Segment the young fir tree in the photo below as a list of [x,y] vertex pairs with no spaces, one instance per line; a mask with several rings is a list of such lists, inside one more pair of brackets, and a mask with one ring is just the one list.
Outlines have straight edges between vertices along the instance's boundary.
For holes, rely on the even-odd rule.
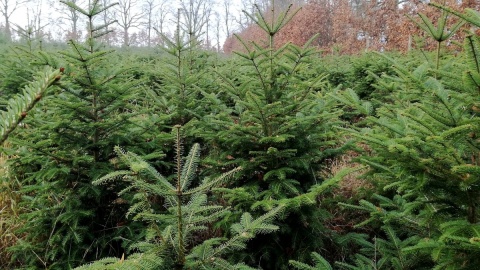
[[165,46],[165,50],[171,58],[166,58],[164,72],[166,76],[163,87],[170,95],[177,95],[173,103],[176,107],[176,114],[175,123],[183,125],[194,118],[200,118],[207,109],[202,101],[205,92],[214,92],[210,89],[215,86],[208,68],[213,65],[212,60],[212,55],[201,47],[202,37],[202,33],[195,29],[201,29],[202,25],[194,25],[198,23],[194,17],[194,12],[199,12],[200,5],[190,11],[192,14],[185,10],[178,12],[177,30],[173,39],[169,39],[162,34]]
[[242,168],[237,168],[227,172],[218,177],[205,177],[197,187],[192,185],[197,178],[196,174],[200,158],[200,146],[195,143],[186,157],[182,157],[182,145],[179,124],[175,128],[175,160],[176,174],[172,177],[165,178],[152,166],[139,156],[131,152],[126,152],[118,147],[114,148],[122,165],[126,165],[128,169],[115,171],[97,180],[95,184],[108,184],[113,181],[123,181],[130,184],[118,194],[134,191],[133,202],[126,216],[134,215],[134,219],[144,221],[149,225],[145,240],[135,244],[132,248],[138,252],[122,258],[105,258],[76,269],[212,269],[253,269],[242,263],[234,264],[222,258],[224,255],[246,247],[246,242],[255,237],[256,234],[267,233],[278,230],[278,227],[270,223],[281,210],[280,206],[257,218],[253,218],[249,213],[243,213],[240,222],[232,225],[230,235],[226,238],[212,237],[208,238],[204,236],[215,221],[228,213],[228,209],[223,206],[214,204],[211,197],[213,189],[229,181]]
[[84,9],[72,2],[64,2],[86,17],[88,36],[84,43],[69,41],[70,49],[61,53],[58,62],[62,62],[64,75],[60,87],[53,95],[42,98],[42,106],[32,110],[31,117],[25,118],[28,128],[10,138],[11,142],[10,154],[15,154],[9,161],[12,173],[23,184],[20,191],[23,195],[21,204],[25,212],[22,216],[25,225],[17,233],[24,236],[11,250],[14,262],[21,268],[68,269],[88,261],[108,255],[118,255],[124,252],[127,239],[135,238],[135,228],[125,223],[124,206],[116,198],[116,191],[123,187],[115,186],[98,187],[91,185],[92,181],[114,170],[115,164],[109,163],[115,145],[128,145],[132,143],[142,147],[143,140],[137,129],[130,129],[132,116],[135,111],[132,102],[136,98],[138,82],[129,75],[128,69],[119,64],[118,57],[95,39],[105,34],[106,25],[96,26],[95,21],[96,16],[109,7],[102,6],[99,1],[92,1]]
[[[170,143],[172,139],[169,131],[176,125],[182,125],[186,135],[184,139],[187,143],[200,142],[200,138],[191,125],[211,110],[205,100],[205,96],[209,95],[218,88],[215,83],[209,71],[213,64],[211,52],[201,50],[199,36],[187,33],[188,25],[185,30],[181,23],[181,18],[184,14],[178,13],[177,27],[174,37],[170,38],[160,33],[163,41],[162,46],[156,50],[156,54],[143,65],[141,70],[136,70],[146,83],[145,96],[140,98],[145,113],[136,125],[145,130],[149,130],[148,141],[154,145],[162,145],[161,149],[171,158],[175,155]],[[166,170],[164,174],[169,175],[173,172]],[[175,168],[170,163],[170,169]]]
[[[198,37],[185,35],[177,20],[177,28],[173,40],[162,34],[162,37],[165,44],[164,50],[165,54],[154,67],[153,73],[158,77],[158,82],[153,85],[150,97],[153,101],[151,103],[155,109],[155,113],[164,115],[169,117],[168,121],[172,126],[178,124],[183,126],[195,117],[200,103],[201,97],[200,92],[207,87],[203,87],[204,77],[206,68],[204,66],[209,55],[200,51],[199,46]],[[178,13],[178,21],[182,14]]]
[[[392,190],[399,194],[408,206],[398,209],[383,209],[371,203],[362,206],[363,210],[368,210],[374,219],[394,230],[401,240],[406,240],[414,234],[421,237],[421,241],[402,246],[402,253],[430,252],[434,265],[434,269],[474,269],[479,263],[478,207],[480,199],[480,191],[478,183],[479,160],[478,155],[480,145],[477,136],[479,132],[478,104],[480,75],[480,38],[472,32],[464,41],[464,50],[461,56],[450,60],[452,68],[429,69],[426,64],[413,71],[399,65],[396,67],[398,74],[397,78],[388,77],[379,82],[380,87],[394,81],[397,89],[393,95],[406,97],[392,105],[387,105],[377,111],[377,116],[368,118],[370,126],[353,132],[353,136],[368,144],[371,154],[362,158],[363,162],[371,166],[370,175],[377,179],[381,179],[381,186],[386,190]],[[480,15],[469,10],[466,14],[458,14],[480,27]],[[419,268],[425,265],[420,264],[410,264],[409,268]],[[383,238],[391,243],[397,242],[395,238]],[[409,227],[416,230],[405,230]],[[421,100],[417,93],[421,93]],[[411,259],[415,256],[406,256]]]
[[[322,182],[317,173],[323,159],[333,156],[335,152],[331,149],[337,144],[338,135],[333,132],[332,126],[338,123],[338,113],[335,109],[335,101],[325,93],[330,89],[322,76],[312,72],[312,59],[317,56],[316,50],[308,45],[317,37],[312,38],[303,48],[288,44],[277,49],[275,39],[278,33],[288,22],[295,13],[290,8],[277,15],[273,9],[268,16],[260,13],[253,15],[247,14],[266,34],[267,40],[265,44],[240,40],[244,45],[244,52],[235,52],[237,57],[233,59],[234,71],[218,70],[222,85],[221,92],[215,96],[208,96],[213,108],[223,108],[204,117],[198,133],[202,134],[210,147],[209,156],[205,162],[208,172],[218,173],[239,166],[243,168],[237,181],[229,185],[232,190],[225,190],[223,197],[237,209],[230,218],[240,215],[242,211],[250,211],[263,206],[268,209],[273,201],[294,198],[303,194],[311,187]],[[249,247],[249,254],[241,253],[235,254],[266,268],[288,268],[288,258],[297,258],[303,255],[305,249],[322,246],[324,241],[320,235],[325,229],[322,220],[326,219],[327,213],[311,205],[299,207],[283,222],[279,232],[260,237],[252,241]],[[315,236],[309,235],[311,231],[318,232]],[[228,228],[228,217],[224,222]]]
[[464,25],[465,21],[461,20],[454,24],[449,26],[447,23],[450,13],[443,10],[442,9],[442,13],[438,19],[437,26],[435,27],[430,19],[425,15],[421,13],[418,14],[421,20],[421,22],[409,17],[416,25],[424,31],[437,42],[437,45],[435,61],[435,69],[439,70],[440,66],[441,52],[441,46],[443,42],[449,39],[454,36],[458,29]]

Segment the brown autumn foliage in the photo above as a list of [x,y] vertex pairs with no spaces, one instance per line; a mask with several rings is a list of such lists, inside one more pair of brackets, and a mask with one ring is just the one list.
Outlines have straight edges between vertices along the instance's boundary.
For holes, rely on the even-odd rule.
[[[277,35],[275,41],[275,46],[279,47],[289,42],[301,46],[316,34],[320,34],[312,44],[329,53],[355,54],[366,50],[385,51],[406,51],[415,46],[425,49],[433,49],[436,44],[433,40],[409,19],[408,15],[412,18],[419,20],[417,13],[423,13],[435,23],[441,12],[436,8],[419,1],[409,1],[389,0],[377,1],[355,0],[312,0],[300,7],[292,7],[291,11],[301,8],[293,18]],[[260,45],[266,44],[267,36],[257,25],[251,25],[236,35],[248,44],[254,41]],[[457,0],[445,0],[440,3],[460,11],[466,8],[480,8],[479,0],[466,0],[459,4]],[[243,46],[237,38],[233,36],[227,39],[224,45],[224,52],[229,53],[236,50],[240,51],[244,50]],[[452,38],[456,40],[463,40],[464,31],[460,31]],[[451,15],[448,23],[452,24],[458,19]],[[272,14],[263,14],[270,20]]]

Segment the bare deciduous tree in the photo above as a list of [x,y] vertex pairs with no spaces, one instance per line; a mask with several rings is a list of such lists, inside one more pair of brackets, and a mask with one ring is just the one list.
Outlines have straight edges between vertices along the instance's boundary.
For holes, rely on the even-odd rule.
[[[218,52],[220,51],[221,33],[221,25],[222,19],[220,13],[216,12],[214,14],[214,28],[215,40],[215,44],[213,45],[216,51]],[[228,29],[228,26],[227,27]]]
[[207,0],[180,0],[179,21],[181,25],[182,30],[188,35],[190,41],[194,41],[199,39],[203,32],[208,20],[209,14],[209,4]]
[[144,1],[142,9],[146,16],[146,21],[145,23],[147,35],[147,46],[150,47],[151,45],[151,31],[153,27],[153,12],[154,14],[156,8],[161,4],[156,0],[146,0]]
[[[100,16],[100,17],[102,21],[105,26],[105,30],[106,34],[99,38],[108,44],[109,45],[111,45],[114,28],[111,25],[117,22],[116,21],[114,17],[114,10],[110,8],[108,8],[103,10]],[[111,0],[100,0],[103,7],[108,7],[108,6],[112,5]]]
[[24,0],[14,0],[16,1],[8,0],[0,0],[0,13],[3,17],[5,25],[4,24],[5,30],[5,35],[8,40],[11,40],[12,36],[11,24],[10,19],[13,13],[22,5],[28,1]]
[[223,5],[224,17],[223,15],[224,21],[225,31],[226,37],[229,37],[231,34],[231,28],[232,19],[231,12],[232,0],[224,0]]
[[[57,5],[56,1],[50,1],[49,3],[58,16],[52,16],[52,22],[60,28],[65,35],[62,38],[77,40],[80,38],[81,34],[79,27],[81,22],[80,20],[80,16],[77,10],[66,4]],[[67,1],[77,5],[82,5],[84,2],[84,0],[71,0]]]
[[36,1],[36,5],[32,5],[28,7],[27,12],[27,16],[28,24],[27,28],[31,29],[34,38],[38,39],[42,39],[44,34],[45,34],[44,30],[48,25],[48,23],[43,23],[43,19],[42,15],[43,11],[43,7],[42,0]]
[[138,4],[138,0],[118,0],[118,4],[115,8],[115,18],[117,19],[117,23],[121,28],[123,36],[122,44],[126,47],[130,45],[129,35],[129,31],[133,28],[139,27],[142,23],[141,21],[144,14],[140,11],[137,11]]
[[166,26],[168,23],[168,19],[169,15],[172,15],[172,8],[169,4],[169,0],[163,0],[157,7],[153,15],[152,22],[152,28],[157,32],[158,40],[162,45],[163,43],[163,39],[162,35],[166,35]]
[[[319,33],[319,38],[313,44],[321,47],[327,51],[331,51],[334,47],[336,52],[349,53],[356,53],[366,50],[382,51],[386,50],[405,51],[412,47],[412,36],[424,36],[422,30],[415,26],[405,15],[415,16],[419,11],[434,19],[439,16],[438,9],[427,5],[424,1],[413,0],[312,0],[303,5],[306,5],[282,31],[277,36],[277,46],[281,46],[287,42],[292,42],[300,46],[313,35]],[[253,40],[258,41],[262,39],[258,27],[251,25],[242,25],[243,29],[239,35],[246,41]],[[472,0],[467,1],[445,0],[444,4],[455,9],[461,10],[466,7],[475,8],[479,6],[480,2]],[[242,46],[233,38],[228,38],[224,47],[224,51],[241,50]],[[463,39],[464,32],[460,32],[452,38],[457,41]],[[271,2],[275,7],[281,4],[283,0],[276,0]],[[432,48],[432,44],[427,41],[422,46],[427,49]],[[449,23],[454,23],[458,18],[451,16]],[[254,2],[253,0],[245,0],[243,4]],[[297,5],[301,5],[303,1],[296,1]],[[267,10],[266,16],[270,16]]]

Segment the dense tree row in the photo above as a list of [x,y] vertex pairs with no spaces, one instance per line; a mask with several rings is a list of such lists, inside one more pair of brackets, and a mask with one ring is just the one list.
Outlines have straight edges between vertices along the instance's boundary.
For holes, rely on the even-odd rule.
[[[85,39],[71,40],[65,45],[39,43],[34,38],[2,48],[0,68],[0,140],[1,146],[0,167],[0,268],[23,269],[318,269],[473,269],[480,263],[479,204],[479,140],[480,38],[473,30],[480,26],[480,14],[471,8],[462,11],[435,4],[432,15],[412,16],[432,44],[432,50],[412,50],[407,54],[366,53],[358,56],[324,55],[313,45],[321,35],[314,35],[301,46],[283,42],[291,21],[298,20],[299,12],[280,1],[273,5],[259,5],[246,17],[269,38],[251,43],[240,35],[241,50],[229,57],[204,49],[201,28],[204,17],[187,16],[177,21],[173,36],[165,35],[157,49],[120,50],[105,43],[112,26],[103,14],[115,8],[98,0],[86,6],[69,0],[65,5],[79,13],[87,25]],[[462,31],[467,31],[457,53],[442,48]]]

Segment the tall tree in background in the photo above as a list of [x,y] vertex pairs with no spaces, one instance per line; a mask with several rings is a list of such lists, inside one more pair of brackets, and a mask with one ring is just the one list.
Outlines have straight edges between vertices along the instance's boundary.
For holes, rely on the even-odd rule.
[[[105,24],[105,34],[98,39],[104,42],[106,42],[110,46],[112,42],[113,30],[111,26],[111,25],[117,22],[117,20],[115,20],[115,16],[114,12],[112,8],[108,9],[104,9],[99,15],[103,24],[104,26]],[[100,2],[104,7],[113,5],[111,0],[102,0]]]
[[180,22],[182,30],[188,35],[188,41],[193,42],[199,41],[200,36],[203,34],[207,24],[210,11],[210,6],[208,0],[180,0],[180,8],[178,14],[179,17],[178,20]]
[[10,41],[12,37],[11,25],[10,24],[10,19],[12,15],[20,6],[26,2],[26,0],[14,0],[16,1],[8,0],[0,0],[0,13],[2,16],[4,20],[5,35],[8,41],[9,40]]
[[216,51],[218,52],[220,51],[221,33],[222,29],[221,25],[222,21],[222,18],[219,12],[214,12],[214,18],[215,18],[214,22],[214,26],[215,32],[214,31],[216,41],[214,45],[213,45]]
[[28,24],[29,28],[33,28],[34,36],[39,39],[48,31],[45,31],[45,30],[49,23],[45,23],[43,19],[44,19],[43,15],[42,15],[44,11],[43,6],[43,0],[39,0],[35,3],[36,5],[29,6],[28,11],[27,9]]
[[173,14],[171,6],[169,5],[169,1],[165,0],[163,0],[158,6],[156,10],[153,15],[152,26],[152,28],[156,31],[157,35],[157,41],[161,44],[163,45],[164,43],[162,36],[163,35],[167,35],[166,31],[166,27],[168,24],[168,18]]
[[146,16],[146,20],[145,24],[147,33],[147,46],[150,47],[151,45],[152,38],[151,37],[151,33],[153,26],[153,19],[154,19],[153,15],[156,10],[156,9],[160,4],[155,0],[145,0],[142,7],[143,11],[144,12]]
[[223,8],[224,14],[223,12],[224,18],[225,33],[226,37],[230,37],[231,35],[232,21],[232,17],[231,10],[232,0],[224,0],[223,4]]
[[126,47],[130,45],[130,36],[129,31],[134,28],[139,27],[141,24],[142,17],[144,16],[144,13],[135,9],[140,6],[137,0],[119,0],[118,4],[115,8],[115,16],[117,19],[117,23],[121,28],[123,37],[122,42],[122,46]]
[[[79,27],[81,22],[80,20],[80,16],[79,12],[72,8],[64,5],[56,5],[57,1],[53,1],[49,3],[54,9],[58,14],[62,14],[56,19],[57,26],[58,24],[62,28],[62,32],[66,34],[62,38],[69,40],[77,40],[80,38],[81,32],[79,31]],[[72,0],[72,3],[79,5],[83,4],[83,0]],[[62,25],[68,25],[68,29],[63,28]]]
[[[214,14],[211,7],[210,7],[206,9],[205,10],[205,16],[206,20],[205,33],[206,37],[204,43],[205,48],[209,49],[212,45],[212,36],[210,33],[210,31],[212,27],[212,25],[215,25],[215,23],[212,19],[212,15]],[[214,19],[215,19],[214,15],[213,18]]]

